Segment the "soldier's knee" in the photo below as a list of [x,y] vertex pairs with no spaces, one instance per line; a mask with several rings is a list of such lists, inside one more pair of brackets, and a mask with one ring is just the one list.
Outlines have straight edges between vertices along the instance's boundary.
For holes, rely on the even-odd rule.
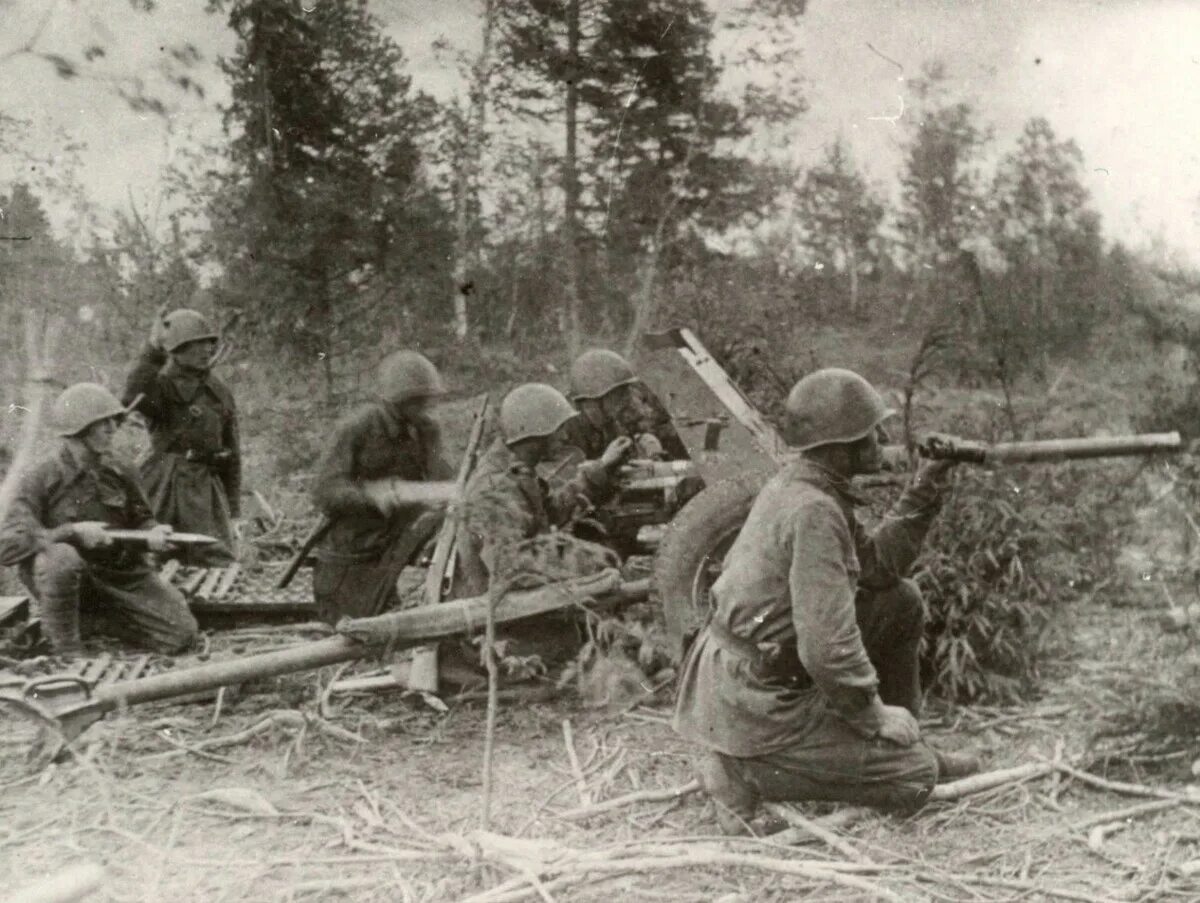
[[35,556],[33,569],[34,579],[41,588],[55,588],[70,582],[77,582],[79,578],[87,569],[86,563],[74,547],[65,543],[52,543]]

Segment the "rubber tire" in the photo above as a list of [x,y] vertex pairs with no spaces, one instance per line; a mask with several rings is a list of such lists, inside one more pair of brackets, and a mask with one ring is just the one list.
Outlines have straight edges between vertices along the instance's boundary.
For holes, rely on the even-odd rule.
[[762,473],[748,473],[707,487],[691,499],[672,520],[659,546],[655,559],[652,584],[660,604],[672,655],[677,659],[682,656],[686,639],[703,624],[707,616],[708,599],[705,572],[712,573],[714,553],[723,557],[743,525],[753,503],[769,476]]

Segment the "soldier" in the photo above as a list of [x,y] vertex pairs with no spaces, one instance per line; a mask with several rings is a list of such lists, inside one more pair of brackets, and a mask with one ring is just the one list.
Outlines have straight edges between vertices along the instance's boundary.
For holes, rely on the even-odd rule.
[[114,434],[127,411],[107,389],[93,383],[79,383],[63,392],[52,407],[52,419],[64,438],[60,447],[21,475],[16,495],[0,533],[0,565],[17,567],[20,578],[37,601],[42,630],[56,654],[71,658],[81,652],[81,619],[96,622],[107,631],[158,652],[175,653],[192,644],[198,627],[181,594],[157,575],[144,555],[128,545],[114,544],[103,528],[150,529],[150,551],[164,551],[170,526],[157,524],[132,469],[110,457]]
[[140,469],[156,518],[182,531],[194,531],[216,537],[220,542],[185,555],[189,564],[226,564],[234,560],[235,534],[231,520],[240,517],[241,464],[237,417],[233,397],[227,386],[210,372],[219,337],[196,310],[180,309],[156,319],[149,342],[128,378],[123,398],[126,404],[136,403],[134,408],[146,418],[152,446]]
[[399,604],[395,580],[419,549],[426,531],[416,529],[416,520],[430,510],[423,505],[398,505],[394,499],[371,492],[364,483],[392,477],[413,481],[447,480],[454,474],[443,456],[440,429],[429,415],[430,406],[445,392],[441,378],[433,364],[420,353],[399,350],[382,361],[377,372],[377,400],[360,407],[338,424],[319,469],[313,493],[314,503],[332,522],[320,547],[314,577],[314,592],[320,616],[332,624],[341,616],[360,617],[376,615]]
[[572,365],[570,373],[570,395],[582,415],[566,424],[564,442],[579,449],[588,460],[599,457],[611,441],[619,436],[629,436],[638,441],[638,457],[665,457],[671,460],[687,460],[689,455],[664,406],[641,382],[628,361],[615,352],[603,349],[592,349],[581,354]]
[[938,508],[951,465],[941,461],[924,463],[887,518],[869,535],[856,520],[850,477],[880,470],[882,421],[893,413],[873,386],[852,371],[827,368],[800,379],[787,398],[785,437],[802,455],[773,477],[760,492],[714,586],[712,618],[690,649],[681,674],[674,726],[681,735],[707,748],[699,769],[704,788],[715,801],[721,827],[730,834],[763,827],[751,822],[760,800],[833,800],[911,812],[925,803],[936,781],[962,776],[979,768],[974,757],[936,752],[922,741],[916,718],[921,698],[917,653],[924,622],[923,600],[916,585],[906,577]]
[[553,459],[562,444],[563,427],[579,414],[562,394],[551,386],[533,383],[516,387],[503,399],[498,417],[501,435],[481,459],[468,484],[465,496],[466,513],[458,534],[459,574],[461,580],[455,595],[468,596],[487,592],[489,575],[499,551],[568,523],[576,512],[602,500],[614,489],[613,474],[633,449],[630,438],[622,436],[612,440],[598,460],[585,462],[573,478],[553,490],[536,472],[537,464]]

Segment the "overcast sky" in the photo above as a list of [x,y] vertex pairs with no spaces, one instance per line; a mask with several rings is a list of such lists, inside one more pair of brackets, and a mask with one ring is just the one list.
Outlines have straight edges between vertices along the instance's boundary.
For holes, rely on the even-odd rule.
[[[1045,115],[1061,137],[1073,137],[1085,153],[1087,184],[1112,236],[1142,246],[1158,235],[1200,263],[1200,0],[810,0],[808,13],[798,22],[809,111],[797,125],[793,141],[800,163],[814,159],[823,144],[842,133],[875,180],[890,190],[898,167],[904,79],[917,76],[924,60],[944,59],[958,90],[978,104],[982,119],[996,127],[996,149],[1007,150],[1029,116]],[[150,211],[160,195],[162,169],[181,147],[220,135],[218,105],[227,95],[213,61],[233,47],[222,17],[204,14],[204,0],[159,0],[156,14],[136,16],[122,0],[0,0],[0,112],[31,122],[31,144],[39,154],[54,155],[66,141],[84,141],[82,179],[92,197],[102,205],[127,206],[130,193]],[[135,114],[103,82],[59,79],[44,61],[6,54],[22,45],[53,6],[37,48],[74,56],[87,43],[103,43],[109,50],[103,74],[143,76],[152,87],[163,47],[190,40],[207,60],[197,71],[208,97],[180,101],[169,123],[156,116]],[[431,51],[431,42],[442,35],[465,47],[475,40],[478,27],[474,0],[373,0],[371,7],[405,51],[416,85],[442,97],[457,90],[456,77]],[[18,175],[12,159],[0,160],[0,187]],[[739,36],[724,31],[718,51],[732,57]],[[720,13],[722,0],[709,2]]]

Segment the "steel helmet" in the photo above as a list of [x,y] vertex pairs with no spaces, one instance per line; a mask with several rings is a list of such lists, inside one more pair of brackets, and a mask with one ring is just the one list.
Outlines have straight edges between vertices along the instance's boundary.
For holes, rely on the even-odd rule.
[[431,397],[445,394],[444,384],[434,364],[422,354],[414,351],[403,350],[391,353],[380,362],[377,372],[377,392],[384,400],[397,404],[419,397]]
[[85,382],[72,385],[60,394],[53,404],[50,418],[61,436],[75,436],[100,421],[125,415],[128,411],[109,390],[98,384]]
[[866,437],[885,419],[895,413],[876,389],[860,375],[847,369],[825,368],[806,375],[791,390],[785,404],[787,419],[786,437],[789,444],[801,451],[827,444],[852,442]]
[[539,383],[530,383],[519,386],[508,393],[501,403],[499,415],[500,428],[506,444],[512,444],[524,439],[550,436],[564,424],[578,413],[562,393],[550,385]]
[[209,325],[201,314],[191,309],[179,309],[166,314],[163,318],[162,343],[164,349],[169,352],[174,352],[184,345],[192,342],[204,340],[216,340],[220,337]]
[[591,349],[578,356],[572,364],[570,372],[570,389],[572,400],[596,399],[601,398],[618,387],[636,382],[637,377],[632,367],[621,355],[607,349]]

